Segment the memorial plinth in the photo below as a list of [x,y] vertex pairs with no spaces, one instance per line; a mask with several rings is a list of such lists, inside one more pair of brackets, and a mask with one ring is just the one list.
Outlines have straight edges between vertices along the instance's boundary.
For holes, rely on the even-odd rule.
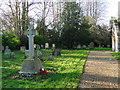
[[35,58],[31,59],[32,58],[26,58],[23,63],[22,66],[22,67],[19,73],[21,74],[22,73],[37,74],[38,73],[40,68],[42,68],[42,66],[41,62],[39,58]]

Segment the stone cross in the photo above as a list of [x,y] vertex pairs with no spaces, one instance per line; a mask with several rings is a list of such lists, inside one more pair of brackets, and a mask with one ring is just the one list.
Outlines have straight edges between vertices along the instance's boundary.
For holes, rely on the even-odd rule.
[[34,30],[34,26],[33,25],[29,25],[27,30],[25,34],[26,34],[29,40],[29,52],[28,56],[29,58],[33,58],[34,56],[34,36],[36,35],[36,31]]

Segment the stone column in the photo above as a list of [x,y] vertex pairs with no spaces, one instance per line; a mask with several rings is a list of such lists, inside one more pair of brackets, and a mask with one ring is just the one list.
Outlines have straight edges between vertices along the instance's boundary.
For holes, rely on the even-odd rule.
[[113,35],[112,36],[112,51],[115,51],[115,43],[114,39],[115,39]]
[[115,41],[115,52],[116,52],[120,51],[118,49],[118,36],[116,34]]
[[120,36],[118,36],[118,52],[120,52]]

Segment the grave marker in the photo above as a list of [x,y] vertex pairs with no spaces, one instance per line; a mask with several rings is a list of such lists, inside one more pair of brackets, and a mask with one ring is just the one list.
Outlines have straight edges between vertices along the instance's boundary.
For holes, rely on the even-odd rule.
[[20,49],[20,51],[25,52],[26,48],[25,46],[21,46]]
[[41,45],[41,48],[44,49],[44,45]]
[[52,48],[54,51],[55,47],[55,44],[52,44]]
[[81,47],[80,43],[77,47],[77,49],[80,49]]
[[61,55],[61,51],[58,49],[54,50],[53,49],[52,55],[57,55],[55,56]]
[[11,52],[11,53],[10,57],[13,58],[17,57],[16,56],[14,52]]
[[40,50],[40,45],[37,44],[36,46],[36,50]]
[[86,49],[86,45],[83,45],[83,49]]
[[53,60],[53,55],[51,54],[48,55],[48,60]]
[[93,49],[94,47],[94,43],[92,41],[90,44],[90,49]]
[[12,57],[11,56],[11,51],[7,45],[5,48],[4,55],[8,58]]
[[37,57],[41,59],[42,59],[43,55],[41,51],[38,50],[37,53]]
[[25,33],[27,36],[29,40],[29,45],[28,56],[24,61],[22,65],[22,67],[19,73],[21,75],[25,74],[23,75],[30,74],[37,74],[39,71],[41,67],[42,69],[42,65],[40,59],[36,57],[34,57],[34,36],[36,35],[36,31],[34,30],[34,26],[33,25],[29,25],[27,31]]
[[45,43],[45,49],[48,49],[49,47],[49,43]]

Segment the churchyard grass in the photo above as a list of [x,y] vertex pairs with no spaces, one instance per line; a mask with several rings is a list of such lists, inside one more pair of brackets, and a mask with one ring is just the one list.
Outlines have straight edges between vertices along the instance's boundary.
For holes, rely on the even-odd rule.
[[117,60],[120,60],[120,52],[113,52],[111,53],[113,57],[114,56]]
[[95,48],[90,50],[94,51],[109,51],[113,49],[110,48]]
[[2,77],[2,87],[5,88],[77,88],[81,76],[83,71],[83,67],[85,63],[87,56],[89,52],[89,50],[62,50],[61,55],[62,56],[54,56],[54,60],[50,61],[49,59],[48,61],[48,54],[52,53],[52,51],[47,49],[48,50],[42,49],[43,54],[43,56],[44,54],[42,63],[44,67],[47,71],[48,74],[46,75],[47,76],[38,74],[32,78],[24,78],[26,77],[20,78],[15,78],[15,73],[19,71],[22,65],[22,63],[24,59],[24,55],[23,53],[19,51],[15,51],[16,57],[17,58],[9,59],[5,58],[4,54],[3,56],[2,61],[3,66],[2,67],[3,76]]

